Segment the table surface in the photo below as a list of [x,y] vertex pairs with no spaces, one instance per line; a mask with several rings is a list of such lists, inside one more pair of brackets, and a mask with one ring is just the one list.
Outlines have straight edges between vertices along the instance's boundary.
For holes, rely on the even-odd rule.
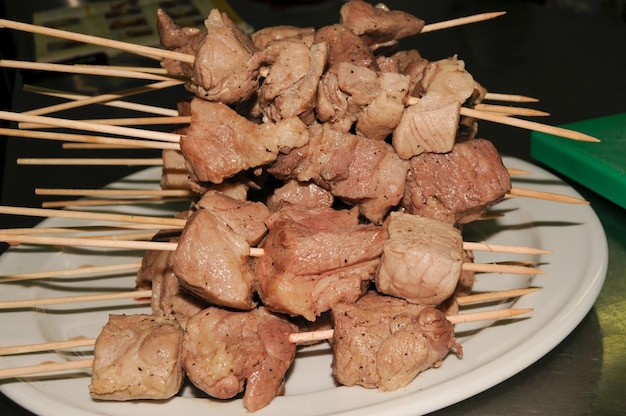
[[[505,10],[508,14],[492,21],[421,35],[403,42],[403,48],[417,48],[425,58],[435,60],[457,54],[475,78],[491,91],[523,94],[540,98],[537,108],[551,112],[543,121],[555,125],[607,115],[626,112],[626,77],[622,74],[626,65],[626,23],[601,13],[582,14],[540,2],[506,1],[417,1],[386,1],[391,8],[407,10],[432,23],[479,12]],[[606,232],[609,250],[609,265],[605,284],[593,308],[576,329],[552,351],[525,370],[485,392],[434,413],[439,416],[460,415],[561,415],[623,415],[626,404],[626,314],[626,211],[568,179],[562,178],[590,201]],[[51,143],[38,143],[34,146],[22,139],[8,139],[1,200],[2,205],[40,206],[44,199],[34,195],[34,187],[99,187],[133,172],[139,168],[115,167],[95,171],[90,167],[53,168],[16,166],[16,157],[51,157],[59,152],[58,145]],[[256,28],[279,24],[317,27],[337,22],[340,1],[318,1],[296,6],[278,6],[259,1],[231,0],[231,4],[241,17]],[[48,102],[20,90],[23,82],[64,89],[83,89],[96,93],[128,86],[129,81],[117,81],[119,86],[96,77],[18,74],[12,102],[13,111],[27,110]],[[493,141],[502,153],[536,163],[530,156],[529,132],[516,128],[480,123],[480,135]],[[36,9],[35,0],[5,3],[7,16],[27,22]],[[0,415],[22,416],[31,414],[0,394]],[[29,36],[13,34],[19,59],[30,59]],[[33,226],[36,220],[31,218],[1,217],[0,227]],[[140,98],[148,102],[171,106],[172,94],[155,94]],[[113,63],[128,64],[142,61],[136,57],[120,56]],[[89,109],[71,113],[77,117],[94,118]],[[99,117],[124,117],[122,113],[108,111]],[[82,151],[74,157],[92,157]],[[122,157],[117,153],[111,153],[111,157]],[[64,157],[73,157],[65,150]],[[110,156],[105,151],[100,157]]]

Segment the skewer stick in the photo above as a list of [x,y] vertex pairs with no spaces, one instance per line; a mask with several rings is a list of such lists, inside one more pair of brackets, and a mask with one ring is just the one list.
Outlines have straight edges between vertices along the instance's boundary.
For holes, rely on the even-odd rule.
[[86,359],[82,360],[76,360],[61,362],[49,362],[30,366],[14,368],[0,369],[0,379],[4,379],[29,375],[46,373],[50,373],[62,371],[67,371],[79,369],[87,369],[92,367],[93,359]]
[[507,171],[510,176],[524,175],[531,174],[531,172],[526,170],[519,169],[513,168],[507,168]]
[[510,196],[515,196],[528,197],[536,199],[547,200],[555,202],[567,203],[572,204],[589,204],[589,201],[575,197],[559,194],[548,192],[527,189],[512,187],[507,194]]
[[[99,119],[95,119],[79,120],[82,121],[97,124],[109,125],[126,126],[149,125],[174,124],[189,124],[191,120],[191,116],[171,116],[165,117],[137,117],[121,118]],[[21,123],[19,127],[22,129],[50,128],[55,126],[48,126],[40,124],[26,123]]]
[[46,217],[52,217],[78,219],[101,221],[122,222],[140,224],[148,224],[181,228],[185,226],[187,220],[165,217],[154,217],[138,215],[113,214],[107,213],[88,212],[80,211],[71,211],[48,209],[20,207],[4,206],[0,206],[0,214],[19,215]]
[[[0,379],[3,379],[28,375],[79,369],[91,368],[94,359],[79,360],[60,362],[51,362],[28,366],[4,369],[0,369]],[[491,311],[448,316],[447,318],[452,324],[474,322],[484,320],[495,320],[506,319],[532,312],[531,308],[523,309],[506,309]],[[288,340],[292,343],[307,343],[313,341],[319,341],[332,338],[334,331],[330,330],[316,331],[288,334]],[[21,348],[32,348],[38,351],[38,347],[27,345]],[[62,342],[57,346],[52,346],[56,348],[63,348]],[[92,341],[85,340],[85,345]],[[76,340],[82,346],[86,346]]]
[[148,196],[189,197],[195,194],[189,190],[177,189],[95,189],[74,189],[52,188],[35,188],[35,195],[68,196],[130,196],[134,197],[143,196]]
[[166,203],[185,200],[187,199],[181,197],[177,198],[168,198],[157,197],[153,198],[123,199],[84,199],[61,201],[48,201],[42,203],[42,208],[54,208],[73,207],[80,206],[84,207],[89,206],[103,206],[126,205],[132,205],[152,203]]
[[483,293],[457,297],[455,299],[458,305],[466,305],[485,302],[514,298],[533,293],[541,289],[537,287],[531,287],[527,288],[523,288]]
[[86,166],[91,165],[114,166],[163,166],[163,158],[111,158],[97,159],[95,160],[91,158],[18,158],[16,162],[19,165],[45,165],[68,166]]
[[147,290],[138,290],[123,292],[119,292],[89,295],[81,295],[61,297],[31,299],[27,299],[10,301],[4,301],[0,302],[0,309],[12,309],[29,308],[41,306],[75,303],[106,301],[114,300],[137,299],[150,299],[152,295],[152,291],[149,289]]
[[0,19],[0,27],[5,27],[11,29],[60,38],[111,48],[118,49],[148,57],[159,60],[165,58],[177,60],[188,63],[194,63],[194,56],[167,50],[104,38],[40,26],[3,19]]
[[426,33],[443,29],[474,23],[488,20],[493,19],[507,13],[504,10],[499,12],[492,12],[484,13],[458,18],[436,23],[428,24],[424,26],[420,33]]
[[134,71],[146,73],[159,74],[165,75],[170,73],[164,68],[160,67],[147,67],[143,66],[141,67],[135,66],[117,65],[105,65],[83,64],[75,64],[76,67],[98,68],[111,69],[116,69],[128,71]]
[[[494,320],[505,319],[529,313],[533,311],[533,309],[529,308],[518,309],[513,308],[509,309],[504,309],[489,311],[463,314],[447,316],[447,319],[453,324],[474,322],[484,320]],[[332,338],[334,333],[333,329],[326,330],[314,331],[289,334],[289,342],[296,343],[306,343],[324,340]]]
[[474,105],[473,109],[480,111],[484,111],[502,114],[524,116],[549,116],[550,113],[530,108],[517,107],[497,105],[489,104],[484,104],[481,103]]
[[[95,96],[78,99],[72,101],[31,110],[23,113],[24,114],[37,115],[43,115],[84,106],[94,104],[98,104],[116,100],[121,98],[167,88],[178,86],[182,84],[182,81],[162,81],[118,92],[103,94]],[[22,128],[21,123],[19,128]]]
[[521,95],[498,93],[487,92],[484,98],[486,100],[500,101],[507,102],[536,102],[540,101],[537,98]]
[[68,73],[108,76],[136,79],[164,81],[171,81],[180,77],[135,71],[105,67],[100,67],[85,65],[72,65],[49,63],[0,59],[0,67],[31,70]]
[[592,136],[583,133],[570,130],[563,128],[511,117],[488,113],[465,107],[461,107],[460,114],[466,116],[489,121],[526,129],[545,133],[561,137],[579,141],[595,142],[599,142],[600,140]]
[[[165,116],[178,116],[178,111],[174,109],[160,107],[123,101],[118,100],[110,101],[105,100],[97,103],[107,106],[123,109]],[[23,85],[23,91],[73,100],[81,100],[93,97],[79,94],[63,92],[41,87],[29,85]],[[123,92],[114,93],[121,97],[125,97],[131,94],[123,94]],[[151,85],[151,89],[154,89],[156,83]]]
[[38,344],[29,344],[6,347],[0,347],[0,356],[9,355],[22,354],[36,352],[51,351],[68,349],[80,347],[94,346],[96,339],[94,338],[79,337],[71,340],[44,343]]
[[8,121],[25,122],[31,122],[54,125],[66,128],[71,128],[79,130],[83,130],[142,138],[152,140],[159,140],[169,142],[178,142],[180,139],[180,135],[176,134],[118,126],[109,126],[83,122],[74,120],[41,116],[31,115],[5,111],[0,111],[0,118]]
[[463,242],[463,249],[468,250],[496,252],[518,254],[529,254],[533,255],[538,254],[548,254],[552,253],[551,251],[537,248],[529,247],[518,246],[504,245],[492,244],[484,242]]
[[69,277],[73,276],[94,275],[115,272],[135,270],[139,269],[141,266],[141,262],[132,262],[134,263],[119,264],[103,266],[87,266],[70,269],[55,270],[49,271],[17,274],[0,276],[0,283],[48,278]]
[[131,147],[140,148],[163,149],[179,150],[181,146],[177,143],[163,142],[157,141],[120,138],[79,134],[49,132],[45,131],[25,130],[5,128],[0,128],[0,135],[4,135],[10,137],[17,137],[49,140],[106,145],[114,145],[120,148],[126,148]]
[[[0,241],[4,241],[10,244],[37,244],[67,246],[117,248],[143,250],[164,250],[175,251],[178,245],[176,242],[170,242],[122,240],[118,240],[74,237],[55,237],[49,236],[27,235],[4,234],[0,233]],[[505,264],[485,263],[462,263],[462,270],[468,270],[478,272],[532,275],[545,273],[542,270],[532,267]],[[264,255],[264,250],[260,248],[251,247],[249,254],[252,258]]]

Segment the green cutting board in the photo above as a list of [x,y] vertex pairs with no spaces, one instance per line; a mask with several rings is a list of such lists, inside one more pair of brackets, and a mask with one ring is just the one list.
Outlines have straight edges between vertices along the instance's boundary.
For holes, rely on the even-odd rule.
[[562,127],[588,134],[600,139],[600,143],[575,141],[537,132],[531,133],[531,156],[544,164],[621,206],[626,209],[626,113],[624,113],[567,124]]

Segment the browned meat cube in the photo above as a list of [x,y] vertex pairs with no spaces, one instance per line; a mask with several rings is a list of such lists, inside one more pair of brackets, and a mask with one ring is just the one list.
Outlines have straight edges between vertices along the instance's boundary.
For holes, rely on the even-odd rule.
[[346,62],[365,67],[370,67],[375,66],[375,59],[373,54],[366,43],[348,27],[340,24],[335,24],[322,27],[315,32],[314,43],[320,43],[324,42],[328,44],[330,48],[330,52],[328,58],[328,66],[331,67],[342,62]]
[[267,205],[271,212],[278,211],[284,204],[292,204],[312,208],[320,206],[332,207],[334,200],[333,195],[328,191],[312,182],[301,182],[295,179],[288,179],[282,187],[275,189],[268,199]]
[[375,280],[377,289],[382,293],[398,297],[417,304],[433,306],[438,305],[453,294],[458,282],[463,262],[463,243],[460,231],[452,225],[440,221],[399,212],[392,212],[387,226],[389,238],[384,244],[378,272]]
[[414,93],[419,92],[419,97],[415,103],[406,109],[393,134],[392,144],[399,156],[405,159],[427,152],[445,153],[451,151],[454,144],[459,126],[461,105],[474,93],[476,83],[471,75],[465,69],[464,62],[454,57],[428,63]]
[[174,271],[183,287],[200,298],[213,304],[240,309],[252,309],[255,305],[253,298],[255,277],[248,264],[250,248],[244,237],[237,234],[207,209],[200,209],[190,217],[182,234],[174,256]]
[[304,182],[311,180],[323,188],[330,190],[332,194],[350,203],[357,205],[362,215],[372,222],[380,224],[389,210],[400,202],[403,196],[406,177],[409,163],[399,158],[388,143],[372,140],[335,130],[327,125],[316,124],[309,127],[310,140],[307,146],[293,150],[285,155],[281,155],[268,171],[281,179],[294,178]]
[[378,388],[385,391],[392,391],[406,386],[421,372],[440,365],[444,357],[455,347],[460,354],[460,347],[456,343],[453,327],[443,313],[434,308],[412,304],[400,299],[369,292],[354,304],[344,303],[333,306],[332,311],[334,334],[331,344],[334,352],[332,366],[334,375],[338,382],[346,386],[360,385],[367,388]]
[[198,202],[197,206],[202,209],[206,209],[222,221],[237,234],[244,237],[251,247],[259,243],[267,231],[264,221],[271,214],[266,205],[260,202],[245,201],[241,201],[217,191],[210,190],[206,192]]
[[181,359],[183,338],[183,330],[174,319],[163,316],[141,315],[111,315],[108,322],[103,328],[95,343],[94,357],[91,382],[89,392],[93,398],[107,400],[166,399],[173,397],[180,390],[184,376]]
[[163,315],[174,318],[184,327],[186,323],[187,319],[208,306],[208,304],[200,298],[193,296],[181,287],[178,279],[173,271],[173,259],[174,253],[170,251],[156,250],[147,250],[142,260],[142,265],[138,272],[137,277],[138,282],[147,282],[141,286],[152,290],[151,303],[153,314],[158,315]]
[[192,82],[186,87],[197,96],[210,101],[219,101],[226,104],[233,104],[244,101],[251,97],[258,88],[259,84],[259,70],[261,62],[257,49],[250,38],[234,24],[228,16],[217,9],[212,9],[204,23],[208,33],[198,47],[193,66]]
[[186,328],[183,357],[183,365],[190,380],[199,388],[211,396],[221,399],[229,399],[244,391],[243,404],[246,409],[252,412],[267,406],[274,397],[282,393],[285,374],[295,358],[296,346],[288,341],[288,334],[297,331],[297,327],[286,320],[262,308],[247,312],[234,312],[211,306],[190,319]]
[[282,40],[270,43],[262,53],[263,61],[269,64],[269,69],[263,83],[258,92],[260,110],[267,119],[275,122],[284,119],[292,117],[299,117],[303,120],[314,120],[314,115],[312,113],[315,107],[318,83],[326,65],[329,49],[327,43],[317,43],[309,46],[298,40]]
[[417,34],[423,29],[425,22],[422,20],[408,13],[397,10],[391,10],[380,5],[376,6],[361,0],[353,0],[345,3],[340,10],[341,23],[349,28],[356,34],[360,36],[366,43],[374,48],[380,44],[384,44]]
[[302,316],[311,321],[338,302],[353,302],[362,295],[373,277],[386,235],[385,228],[371,224],[359,224],[357,210],[336,210],[326,207],[311,208],[292,206],[286,206],[268,218],[268,234],[263,243],[264,255],[253,260],[253,265],[258,281],[258,290],[264,305],[272,310],[295,316]]
[[311,27],[301,27],[286,25],[279,25],[262,28],[251,34],[251,38],[256,47],[261,50],[266,48],[269,43],[279,40],[297,40],[305,44],[310,47],[313,43],[315,32],[315,28]]
[[456,144],[451,152],[443,154],[425,153],[411,159],[405,192],[401,205],[408,213],[431,218],[454,224],[468,223],[478,218],[491,206],[501,200],[510,189],[511,185],[509,174],[501,159],[500,155],[492,143],[483,139],[471,139]]
[[250,168],[265,165],[273,162],[281,151],[305,145],[308,141],[308,132],[305,124],[296,117],[285,119],[275,123],[256,124],[237,113],[225,104],[206,101],[195,98],[191,103],[191,124],[186,134],[182,136],[180,142],[181,150],[187,162],[187,166],[193,181],[219,183],[225,179]]

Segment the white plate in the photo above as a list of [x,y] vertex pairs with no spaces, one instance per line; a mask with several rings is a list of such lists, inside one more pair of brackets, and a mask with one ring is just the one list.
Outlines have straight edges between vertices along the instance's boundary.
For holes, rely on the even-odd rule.
[[[336,387],[331,376],[329,348],[323,346],[300,351],[288,378],[285,396],[278,397],[257,415],[413,415],[427,413],[455,403],[491,387],[521,371],[550,351],[574,329],[591,308],[602,286],[606,271],[608,253],[604,232],[591,207],[584,205],[571,205],[515,197],[504,202],[495,209],[507,213],[500,219],[476,222],[469,230],[467,241],[484,239],[493,243],[542,247],[554,252],[540,257],[478,254],[477,262],[518,259],[537,261],[546,274],[533,277],[487,274],[478,275],[475,289],[488,291],[530,286],[542,287],[540,291],[513,302],[515,307],[531,307],[535,310],[525,318],[490,325],[486,323],[457,325],[456,330],[464,350],[463,360],[450,354],[439,369],[431,369],[419,375],[407,388],[388,393],[356,387]],[[0,381],[1,391],[22,406],[39,415],[172,415],[246,415],[240,400],[220,401],[195,397],[193,389],[186,387],[182,395],[166,402],[97,402],[90,399],[88,392],[89,374],[80,370],[70,374],[33,377],[17,380]],[[0,331],[4,345],[17,345],[64,339],[79,335],[96,336],[110,313],[139,313],[149,309],[132,305],[132,300],[96,304],[56,306],[40,310],[0,311]],[[141,253],[95,249],[61,249],[24,246],[11,249],[0,258],[0,274],[71,268],[89,264],[110,264],[134,261]],[[13,284],[3,283],[0,299],[18,299],[132,289],[134,282],[133,272],[126,275],[92,280],[78,278],[65,283],[58,280]],[[576,192],[552,175],[537,167],[514,158],[504,158],[508,167],[532,171],[532,175],[516,178],[515,186],[577,196]],[[50,360],[65,360],[81,358],[76,354],[45,353],[0,358],[0,367],[10,367]],[[158,186],[159,170],[155,168],[140,172],[114,186],[131,188]],[[156,208],[124,207],[125,211],[157,215],[169,215]],[[62,225],[75,222],[48,218],[42,225]],[[490,304],[490,309],[508,307],[511,303]]]

